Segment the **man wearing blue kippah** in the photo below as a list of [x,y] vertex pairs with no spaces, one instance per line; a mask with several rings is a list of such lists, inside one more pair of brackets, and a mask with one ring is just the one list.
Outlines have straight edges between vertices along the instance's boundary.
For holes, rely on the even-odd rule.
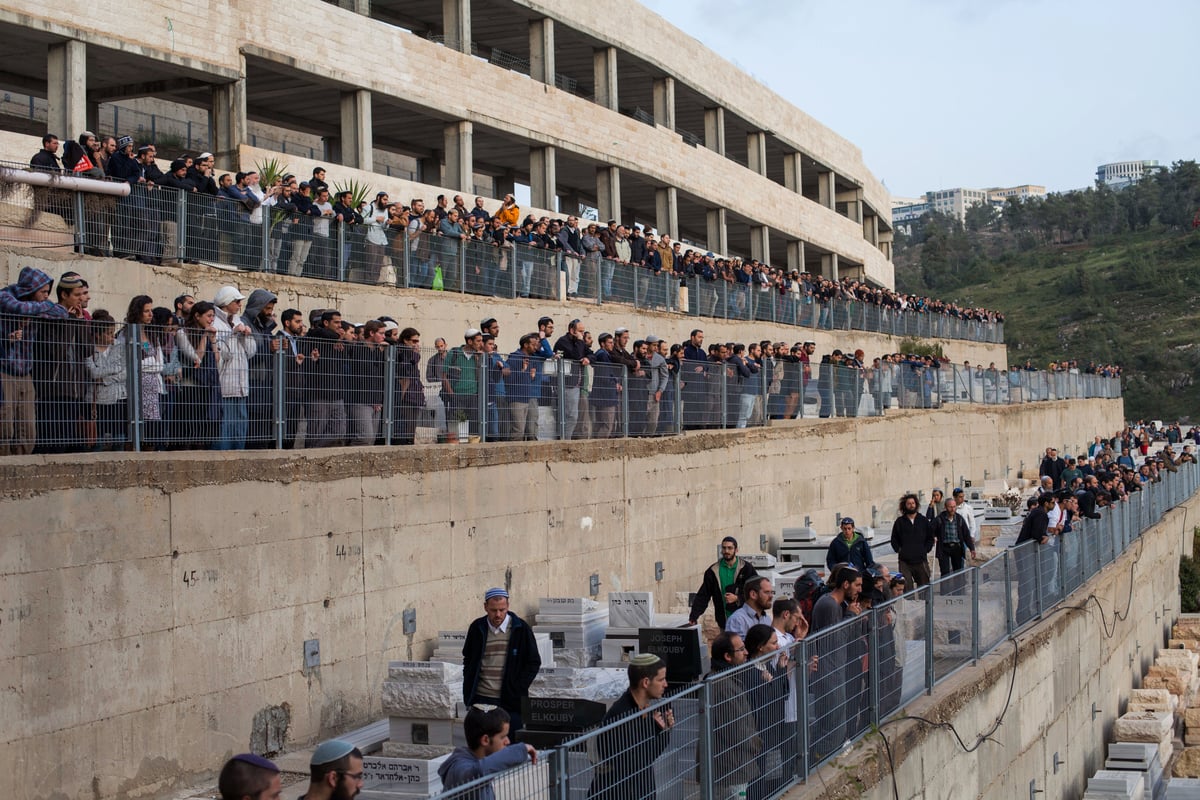
[[251,752],[233,756],[223,767],[218,778],[218,787],[222,800],[280,800],[282,793],[280,768],[272,762]]
[[310,761],[310,785],[300,800],[351,800],[360,793],[363,783],[363,761],[361,751],[351,743],[344,740],[332,739],[322,743],[315,749]]
[[485,615],[473,621],[468,629],[463,651],[464,678],[463,683],[464,702],[469,706],[473,704],[497,705],[509,713],[510,720],[510,734],[514,739],[522,727],[521,704],[541,666],[540,657],[531,627],[509,610],[509,594],[504,588],[491,588],[484,594]]

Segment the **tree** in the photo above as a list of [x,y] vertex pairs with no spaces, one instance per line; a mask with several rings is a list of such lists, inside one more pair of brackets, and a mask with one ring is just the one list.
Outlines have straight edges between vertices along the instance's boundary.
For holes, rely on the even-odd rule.
[[998,218],[998,213],[989,201],[976,203],[968,207],[965,212],[965,225],[967,230],[976,232],[988,229],[994,226]]

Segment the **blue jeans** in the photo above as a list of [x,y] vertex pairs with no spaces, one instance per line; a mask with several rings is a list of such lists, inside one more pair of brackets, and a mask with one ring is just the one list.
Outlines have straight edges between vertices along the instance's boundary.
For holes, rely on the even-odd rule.
[[245,441],[248,431],[248,418],[247,399],[243,397],[222,398],[222,416],[218,441],[214,446],[214,450],[242,450],[245,446]]

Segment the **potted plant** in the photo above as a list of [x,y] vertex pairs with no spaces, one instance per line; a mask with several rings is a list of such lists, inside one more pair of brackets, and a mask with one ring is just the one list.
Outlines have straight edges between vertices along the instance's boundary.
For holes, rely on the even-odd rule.
[[459,409],[455,414],[454,418],[455,422],[448,433],[454,436],[457,442],[465,444],[469,441],[470,429],[470,425],[469,418],[465,410]]

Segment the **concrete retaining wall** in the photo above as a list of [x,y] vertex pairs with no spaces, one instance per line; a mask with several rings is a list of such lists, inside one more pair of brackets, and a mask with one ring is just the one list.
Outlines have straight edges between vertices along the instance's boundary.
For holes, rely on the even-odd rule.
[[[4,521],[0,536],[0,793],[17,798],[149,796],[214,771],[226,756],[264,740],[304,743],[378,716],[380,685],[389,659],[427,657],[438,629],[460,629],[479,612],[483,587],[509,584],[517,613],[531,612],[539,595],[586,595],[589,575],[599,573],[602,591],[652,589],[664,596],[695,588],[722,535],[733,532],[752,550],[760,532],[772,534],[810,514],[819,528],[832,530],[835,511],[868,517],[871,502],[885,503],[885,515],[902,491],[941,484],[946,476],[995,474],[1024,458],[1029,464],[1047,443],[1082,442],[1122,424],[1121,402],[1093,400],[1007,408],[903,412],[880,419],[794,422],[761,430],[697,434],[660,440],[343,450],[296,454],[151,453],[0,460]],[[303,670],[303,641],[320,639],[320,667]],[[402,635],[401,613],[416,609],[417,634]],[[1085,644],[1082,626],[1062,654],[1065,659]],[[1108,652],[1090,625],[1087,646]],[[666,578],[656,586],[653,564],[663,560]],[[1053,670],[1057,648],[1038,667]]]
[[[908,720],[884,726],[894,759],[896,787],[900,798],[979,798],[983,800],[1011,800],[1028,797],[1032,780],[1043,797],[1075,800],[1084,794],[1087,778],[1103,767],[1114,721],[1125,709],[1130,694],[1169,636],[1170,622],[1180,615],[1178,567],[1200,513],[1200,494],[1168,513],[1113,563],[1082,587],[1063,605],[1083,607],[1054,613],[1019,638],[1014,681],[1014,650],[1010,642],[940,685],[932,697],[922,698],[906,708],[907,714],[952,723],[969,746],[1001,716],[1003,724],[973,753],[963,752],[949,731]],[[878,734],[872,734],[847,756],[825,767],[818,777],[786,794],[788,800],[830,800],[849,796],[885,800],[896,797],[886,755]]]

